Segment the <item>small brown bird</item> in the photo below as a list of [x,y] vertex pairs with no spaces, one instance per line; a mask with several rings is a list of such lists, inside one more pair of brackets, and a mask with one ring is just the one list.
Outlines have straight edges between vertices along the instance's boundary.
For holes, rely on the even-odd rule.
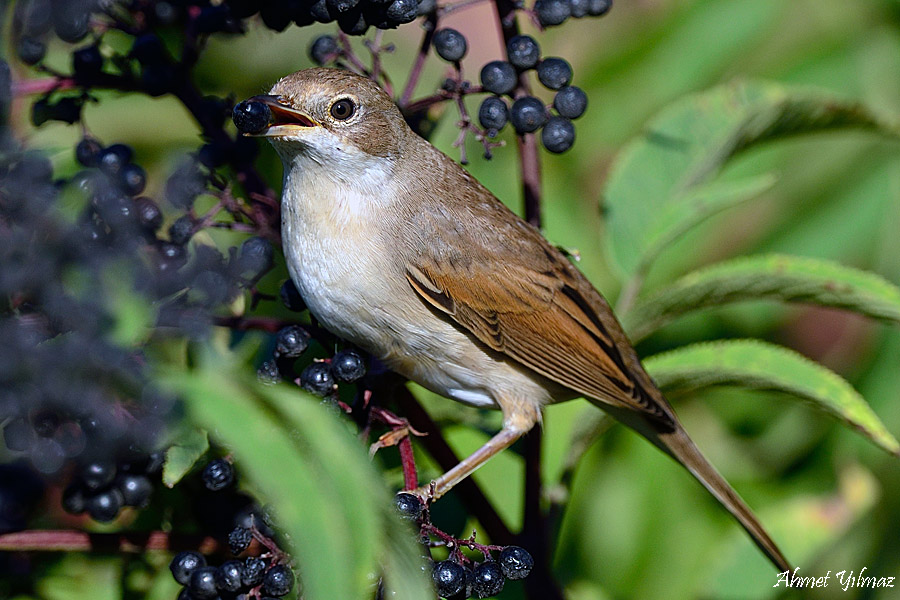
[[319,68],[297,72],[278,81],[267,95],[250,99],[267,104],[273,116],[268,126],[256,134],[267,137],[283,160],[282,239],[289,273],[312,313],[328,330],[370,352],[397,372],[439,394],[470,405],[501,409],[504,428],[482,447],[434,482],[437,498],[540,422],[543,406],[582,396],[641,434],[688,469],[739,521],[763,552],[782,572],[792,568],[746,504],[701,454],[646,371],[604,298],[566,257],[455,162],[412,131],[391,98],[369,79],[346,71]]

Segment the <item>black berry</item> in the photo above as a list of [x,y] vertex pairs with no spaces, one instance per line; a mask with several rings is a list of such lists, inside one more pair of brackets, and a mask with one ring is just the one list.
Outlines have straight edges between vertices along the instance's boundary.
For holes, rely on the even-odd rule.
[[424,505],[421,499],[413,493],[402,492],[395,495],[394,500],[396,509],[404,519],[417,520],[421,515],[424,509]]
[[268,385],[274,385],[281,381],[281,374],[277,364],[274,360],[266,360],[257,370],[257,379],[262,383]]
[[168,232],[169,238],[172,243],[177,245],[182,246],[188,242],[194,233],[194,224],[190,215],[183,215],[170,225]]
[[553,101],[553,105],[559,115],[571,119],[576,119],[583,115],[587,106],[587,96],[585,92],[576,86],[567,86],[560,89],[556,94]]
[[466,576],[464,568],[457,563],[450,560],[444,560],[435,564],[432,573],[432,578],[439,596],[444,597],[450,597],[460,593],[465,588],[466,580]]
[[39,39],[28,37],[22,37],[19,41],[16,47],[16,52],[20,60],[27,65],[32,65],[36,64],[42,60],[46,53],[46,45]]
[[478,116],[479,122],[483,128],[489,131],[493,130],[498,131],[506,125],[509,117],[509,110],[505,101],[497,96],[489,96],[483,100],[479,108]]
[[575,129],[572,122],[564,117],[559,117],[555,116],[550,118],[541,131],[541,140],[545,148],[549,151],[555,153],[560,153],[566,151],[573,145],[575,138]]
[[344,350],[334,355],[331,361],[331,369],[334,376],[338,381],[347,382],[352,382],[356,381],[365,375],[366,371],[365,363],[361,355],[357,352],[353,350]]
[[228,544],[230,552],[234,555],[238,555],[245,551],[249,546],[252,540],[252,534],[249,528],[238,526],[233,529],[228,535]]
[[506,94],[510,92],[515,88],[517,80],[516,70],[511,63],[504,61],[496,60],[488,63],[483,67],[480,73],[480,79],[485,90],[495,94]]
[[502,591],[505,581],[504,575],[500,566],[495,561],[486,561],[475,566],[472,573],[472,590],[475,596],[479,598],[484,598],[494,596]]
[[252,278],[257,278],[272,268],[274,261],[274,249],[271,243],[265,238],[254,236],[244,241],[241,246],[239,255],[240,267],[242,273],[247,274]]
[[285,307],[292,311],[300,312],[306,309],[305,303],[296,286],[292,280],[288,278],[282,285],[279,292],[280,298]]
[[571,17],[576,18],[582,18],[588,15],[588,13],[590,6],[590,0],[569,0]]
[[334,388],[334,377],[330,367],[327,363],[321,362],[314,362],[306,367],[300,374],[300,384],[302,388],[312,393],[320,396],[324,396],[331,393]]
[[217,597],[218,593],[216,586],[216,575],[218,570],[214,567],[208,566],[203,566],[196,569],[191,573],[189,585],[189,589],[192,596],[198,600],[210,600]]
[[465,37],[457,30],[450,28],[444,28],[435,32],[432,42],[436,53],[443,59],[450,62],[456,62],[462,59],[465,55],[467,51],[467,43]]
[[135,196],[139,194],[144,190],[146,183],[146,174],[143,168],[138,165],[133,163],[129,163],[122,168],[119,174],[119,180],[124,191],[131,196]]
[[263,579],[263,593],[267,594],[274,597],[280,597],[289,593],[293,586],[294,582],[294,576],[290,568],[285,565],[276,565],[266,572]]
[[549,89],[556,90],[568,85],[572,78],[572,69],[568,62],[561,58],[551,57],[541,61],[537,68],[538,77],[541,83]]
[[568,0],[537,0],[534,6],[534,10],[538,17],[539,24],[544,27],[559,25],[563,23],[571,14],[570,6]]
[[241,569],[242,561],[231,560],[224,563],[217,568],[214,576],[215,586],[219,591],[226,592],[237,592],[242,588]]
[[537,42],[533,37],[526,35],[516,35],[509,40],[507,47],[508,61],[515,67],[521,70],[525,70],[530,69],[536,66],[540,58],[540,48]]
[[534,561],[530,553],[523,548],[516,546],[508,546],[501,551],[499,559],[499,563],[503,573],[508,579],[513,580],[523,579],[529,575],[534,565]]
[[294,358],[299,357],[307,348],[309,344],[310,336],[308,332],[300,326],[295,325],[291,325],[281,329],[277,334],[275,351],[277,356],[283,357]]
[[272,119],[271,111],[267,105],[263,103],[251,100],[242,102],[235,106],[232,113],[232,119],[239,132],[246,133],[257,133],[262,131],[268,126]]
[[241,565],[241,579],[243,587],[254,587],[262,583],[264,574],[267,564],[265,560],[257,557],[247,557]]
[[144,229],[150,232],[154,232],[159,229],[163,221],[163,216],[159,207],[154,201],[149,198],[143,197],[135,199],[135,204],[139,222]]
[[385,13],[388,20],[398,25],[411,22],[418,16],[418,5],[416,0],[394,0],[388,7]]
[[614,0],[589,0],[588,14],[592,16],[604,16],[611,8]]
[[61,503],[64,510],[69,513],[75,515],[83,513],[86,508],[86,501],[83,489],[79,484],[70,484],[63,492]]
[[312,61],[319,65],[323,65],[332,61],[338,56],[340,49],[337,39],[331,35],[321,35],[314,40],[309,49],[309,55]]
[[84,137],[76,146],[76,160],[82,165],[86,167],[91,167],[96,166],[99,155],[103,148],[98,141],[89,137]]
[[540,100],[532,96],[525,96],[516,100],[513,104],[510,113],[510,120],[513,126],[519,134],[530,133],[535,131],[541,127],[547,120],[546,108]]
[[85,508],[88,513],[95,521],[106,522],[112,521],[116,517],[124,502],[121,492],[115,488],[111,488],[97,493],[93,496],[87,497],[85,503]]
[[125,506],[131,506],[140,507],[146,505],[153,490],[153,486],[149,478],[143,475],[129,474],[123,474],[118,477],[116,481],[116,486],[122,494]]
[[230,486],[234,480],[234,469],[230,462],[223,459],[216,459],[209,462],[203,469],[201,476],[204,486],[211,491],[220,491]]
[[80,478],[84,486],[89,490],[98,490],[107,486],[112,483],[116,475],[116,465],[108,461],[92,461],[82,467],[79,473]]
[[122,144],[114,144],[101,151],[98,160],[98,166],[106,173],[112,175],[118,175],[122,168],[129,164],[133,155],[133,151],[129,146]]
[[169,567],[175,580],[182,585],[188,585],[190,582],[191,575],[196,569],[206,566],[206,560],[200,553],[193,551],[184,551],[176,555],[171,562]]

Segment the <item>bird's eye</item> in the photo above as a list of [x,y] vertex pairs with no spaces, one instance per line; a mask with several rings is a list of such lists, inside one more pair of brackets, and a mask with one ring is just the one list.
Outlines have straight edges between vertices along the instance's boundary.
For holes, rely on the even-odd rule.
[[333,118],[340,120],[345,120],[350,118],[355,112],[355,106],[352,100],[346,98],[338,100],[332,104],[330,111]]

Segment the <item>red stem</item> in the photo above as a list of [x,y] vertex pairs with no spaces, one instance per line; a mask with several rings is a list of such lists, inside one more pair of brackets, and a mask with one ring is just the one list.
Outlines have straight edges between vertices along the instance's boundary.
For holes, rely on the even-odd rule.
[[431,46],[433,36],[436,29],[437,21],[436,15],[432,14],[428,16],[423,24],[425,31],[420,48],[410,73],[409,78],[397,105],[406,113],[410,111],[407,110],[416,85],[421,75],[423,67]]
[[417,472],[411,439],[408,435],[402,439],[398,444],[403,472],[404,478],[404,490],[411,490],[416,488],[418,484],[418,479]]
[[199,535],[175,535],[161,531],[112,533],[91,533],[74,530],[30,530],[0,535],[0,551],[66,551],[141,553],[152,550],[165,551],[197,550],[203,554],[215,553],[219,545],[213,537]]

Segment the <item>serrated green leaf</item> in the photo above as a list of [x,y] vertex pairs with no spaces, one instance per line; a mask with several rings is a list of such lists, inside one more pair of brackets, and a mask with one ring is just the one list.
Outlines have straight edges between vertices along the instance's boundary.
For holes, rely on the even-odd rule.
[[900,324],[900,288],[876,274],[841,265],[828,260],[772,254],[742,258],[723,262],[689,274],[637,304],[623,316],[623,323],[633,342],[642,339],[660,327],[686,313],[704,308],[742,301],[767,299],[789,302],[803,302],[850,310],[871,318]]
[[[607,242],[613,264],[625,278],[632,276],[647,264],[648,251],[659,252],[659,240],[670,240],[676,236],[664,233],[670,225],[676,233],[681,233],[685,222],[700,222],[702,214],[686,219],[677,216],[677,204],[692,209],[684,201],[698,188],[709,183],[729,160],[739,153],[756,145],[794,135],[846,128],[860,128],[896,135],[896,129],[857,103],[836,98],[826,93],[794,89],[772,83],[739,82],[719,87],[679,101],[650,122],[643,135],[629,143],[620,153],[610,173],[604,193],[604,205],[607,210]],[[717,210],[725,203],[710,204],[710,209]]]
[[900,456],[900,444],[882,423],[863,398],[853,387],[837,374],[789,349],[757,340],[741,339],[696,344],[647,358],[644,363],[647,370],[661,388],[695,389],[717,385],[736,385],[753,388],[782,391],[802,399],[818,409],[838,419],[861,433],[887,452]]
[[200,457],[204,455],[209,447],[207,432],[196,428],[187,427],[179,436],[172,440],[171,445],[167,451],[162,475],[163,483],[170,488],[177,484],[194,465]]
[[172,373],[165,380],[184,397],[191,416],[234,453],[240,474],[272,506],[279,530],[284,532],[303,579],[304,599],[371,597],[377,575],[384,570],[386,580],[394,585],[398,599],[424,598],[428,586],[417,563],[414,536],[392,511],[391,497],[359,442],[342,422],[313,397],[294,388],[269,388],[239,377],[240,370],[221,367],[229,361],[220,357],[203,361],[205,366],[191,373]]

